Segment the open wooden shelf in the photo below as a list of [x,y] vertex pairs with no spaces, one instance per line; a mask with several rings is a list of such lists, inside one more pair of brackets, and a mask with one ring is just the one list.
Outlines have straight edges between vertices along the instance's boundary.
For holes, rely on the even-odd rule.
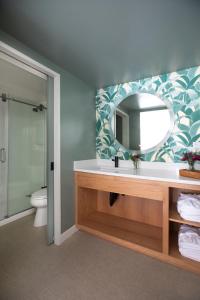
[[177,259],[176,263],[180,266],[184,268],[188,268],[192,271],[197,272],[195,273],[200,273],[200,262],[198,262],[196,261],[183,256],[181,254],[179,251],[178,246],[178,233],[176,232],[171,232],[170,237],[170,248],[169,255],[174,258]]
[[169,220],[173,222],[175,222],[181,224],[185,224],[190,225],[196,227],[200,227],[200,222],[195,222],[183,219],[179,214],[177,211],[176,205],[174,202],[170,209],[169,216]]
[[[200,274],[200,263],[188,258],[182,256],[179,252],[177,238],[180,224],[185,224],[200,228],[200,222],[194,222],[183,219],[178,213],[176,207],[177,200],[181,192],[190,193],[200,193],[200,185],[179,183],[155,181],[131,178],[126,178],[122,176],[113,176],[109,175],[93,174],[82,172],[76,172],[75,176],[76,182],[76,224],[77,228],[104,239],[117,244],[172,264],[190,271]],[[113,206],[110,206],[110,193],[114,193],[118,194],[117,200]]]
[[[160,227],[150,225],[139,222],[134,221],[119,217],[114,216],[96,211],[96,212],[92,213],[83,219],[79,223],[79,228],[94,233],[102,233],[104,238],[107,237],[108,240],[117,242],[117,239],[121,241],[130,242],[132,245],[135,244],[145,248],[160,252],[162,251],[162,228]],[[100,236],[99,234],[96,235]]]

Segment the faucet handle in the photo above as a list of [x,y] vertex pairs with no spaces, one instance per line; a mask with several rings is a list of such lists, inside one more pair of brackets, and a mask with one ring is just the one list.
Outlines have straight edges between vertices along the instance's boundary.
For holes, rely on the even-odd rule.
[[118,159],[118,156],[112,156],[112,161],[116,161],[114,160]]
[[115,157],[111,160],[115,162],[115,167],[118,167],[119,165],[119,157],[117,156],[113,156]]

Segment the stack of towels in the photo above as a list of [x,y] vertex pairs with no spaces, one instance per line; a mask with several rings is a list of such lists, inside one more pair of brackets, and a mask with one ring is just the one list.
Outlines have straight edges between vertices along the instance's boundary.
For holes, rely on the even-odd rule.
[[[189,258],[200,262],[200,227],[193,227],[188,225],[181,225],[179,230],[178,239],[179,250],[181,254],[182,255]],[[183,219],[196,222],[200,222],[200,199],[200,195],[196,194],[187,194],[181,193],[179,196],[177,203],[177,209],[180,215]]]
[[177,203],[177,209],[181,217],[184,219],[197,222],[200,222],[200,195],[196,194],[187,194],[181,193],[179,196]]
[[200,262],[200,228],[196,228],[191,226],[185,225],[181,225],[180,228],[178,238],[179,250],[181,254],[182,255],[189,258],[197,261]]

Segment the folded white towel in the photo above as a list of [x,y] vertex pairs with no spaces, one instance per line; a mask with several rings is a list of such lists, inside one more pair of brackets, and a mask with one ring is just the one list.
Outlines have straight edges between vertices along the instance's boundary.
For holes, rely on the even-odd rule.
[[190,215],[182,213],[180,214],[183,219],[186,220],[196,222],[200,222],[200,214],[199,216],[195,215]]
[[184,224],[182,226],[181,224],[179,231],[179,235],[183,234],[183,235],[185,234],[198,235],[200,239],[200,228],[198,227],[194,227]]
[[180,228],[178,236],[178,242],[179,250],[181,254],[182,255],[189,258],[193,259],[197,261],[200,261],[200,228],[197,228],[186,225],[181,225]]
[[187,199],[188,197],[195,198],[200,200],[200,194],[196,194],[192,193],[194,194],[184,193],[180,193],[179,197],[181,197],[183,199]]
[[189,252],[184,250],[179,249],[181,250],[180,251],[181,255],[190,259],[200,262],[200,253]]
[[187,220],[193,221],[200,222],[200,195],[198,194],[187,194],[181,193],[179,196],[177,203],[177,209],[181,217]]

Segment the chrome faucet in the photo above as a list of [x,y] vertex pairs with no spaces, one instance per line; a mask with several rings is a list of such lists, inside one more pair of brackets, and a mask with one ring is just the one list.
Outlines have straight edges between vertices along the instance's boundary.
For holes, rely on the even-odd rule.
[[116,156],[111,160],[114,161],[115,165],[115,168],[118,168],[119,166],[119,158],[120,157]]

